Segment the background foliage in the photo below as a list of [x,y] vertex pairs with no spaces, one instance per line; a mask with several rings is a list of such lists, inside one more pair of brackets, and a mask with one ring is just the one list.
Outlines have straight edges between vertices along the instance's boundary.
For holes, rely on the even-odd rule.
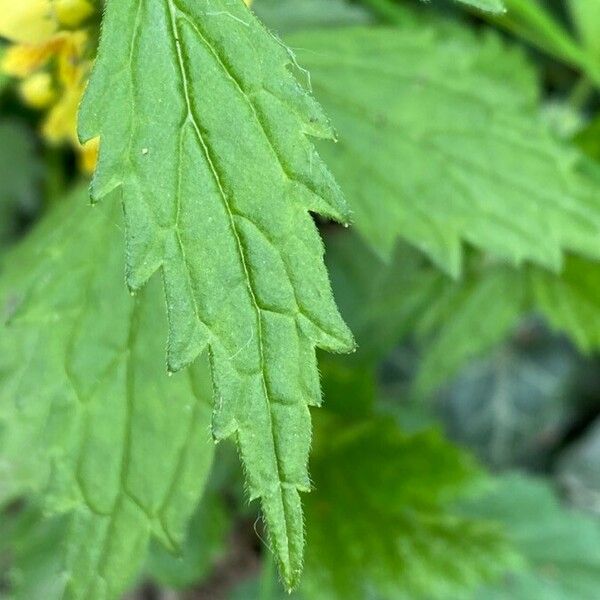
[[[203,21],[209,2],[167,1],[132,22],[132,2],[109,3],[100,55],[80,123],[85,145],[76,136],[76,113],[98,46],[101,2],[56,0],[49,14],[34,2],[26,15],[0,1],[3,73],[0,87],[0,598],[185,598],[278,599],[294,584],[294,599],[596,599],[600,593],[600,447],[598,355],[600,324],[600,6],[599,0],[436,0],[255,0],[251,9],[280,39],[271,38],[238,1],[217,0],[230,18]],[[353,333],[358,350],[346,356],[318,352],[352,347],[351,338],[332,301],[317,230],[324,240],[325,260],[339,312]],[[104,136],[92,195],[103,202],[89,208],[86,175],[97,162],[99,132]],[[143,24],[135,53],[126,42],[132,23]],[[226,209],[201,212],[222,195]],[[125,189],[125,220],[115,199]],[[310,478],[305,467],[311,436]],[[253,498],[262,498],[263,522]]]

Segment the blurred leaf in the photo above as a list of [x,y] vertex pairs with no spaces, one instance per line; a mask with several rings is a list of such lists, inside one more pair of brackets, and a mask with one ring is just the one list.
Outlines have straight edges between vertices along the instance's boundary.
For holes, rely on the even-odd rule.
[[166,374],[163,345],[167,327],[159,281],[155,282],[133,299],[123,285],[122,234],[118,208],[90,208],[86,201],[86,190],[80,189],[59,204],[17,248],[3,258],[4,271],[0,280],[0,305],[5,323],[0,339],[0,501],[7,501],[24,493],[46,495],[46,511],[70,514],[62,566],[68,575],[64,599],[119,598],[143,560],[151,534],[173,549],[177,547],[201,494],[212,461],[213,445],[209,432],[212,390],[205,360],[171,379]]
[[495,347],[508,337],[518,324],[525,311],[525,290],[522,273],[504,267],[480,272],[470,273],[459,282],[448,282],[430,302],[418,324],[418,337],[424,350],[415,385],[418,395],[424,395],[430,393],[472,359],[479,357]]
[[37,201],[37,192],[41,171],[41,166],[35,152],[33,140],[31,134],[25,126],[16,121],[2,120],[0,124],[0,245],[4,245],[16,232],[17,218],[18,212],[31,212]]
[[[4,600],[24,600],[60,598],[65,586],[65,575],[61,574],[59,556],[66,524],[64,519],[57,518],[47,519],[39,507],[32,505],[13,507],[0,515],[0,578],[0,596]],[[7,589],[9,590],[8,595],[2,593]]]
[[453,439],[474,449],[487,463],[497,467],[505,467],[516,464],[537,466],[547,460],[548,453],[557,443],[572,417],[573,409],[569,393],[573,386],[577,357],[570,347],[561,341],[551,340],[532,327],[528,332],[525,327],[516,338],[500,347],[488,356],[469,363],[450,384],[441,391],[438,400],[442,416]]
[[507,12],[503,0],[459,0],[459,1],[472,6],[480,10],[495,13],[502,13]]
[[557,477],[561,485],[565,489],[572,504],[593,513],[598,517],[600,513],[600,421],[597,417],[583,435],[571,445],[562,453],[558,462]]
[[150,578],[164,586],[171,588],[181,589],[192,586],[200,582],[208,576],[215,564],[216,560],[224,554],[227,534],[230,528],[230,518],[226,511],[222,501],[217,494],[208,492],[192,518],[189,525],[184,542],[181,547],[176,553],[170,552],[165,548],[156,544],[152,544],[146,570]]
[[597,598],[600,587],[600,523],[596,520],[561,505],[549,484],[541,480],[516,474],[510,474],[499,479],[495,490],[480,500],[468,504],[467,514],[480,518],[492,519],[502,524],[510,534],[510,538],[527,561],[529,568],[506,578],[502,584],[486,587],[475,594],[478,600],[530,600],[534,599],[555,600],[592,600]]
[[[334,290],[342,313],[347,320],[357,339],[358,350],[355,357],[360,361],[375,362],[383,358],[402,338],[413,330],[416,321],[429,305],[449,285],[449,280],[435,269],[416,251],[404,244],[398,244],[390,261],[383,262],[364,241],[352,232],[334,232],[326,236],[326,259]],[[345,357],[343,362],[348,362],[353,357]]]
[[535,305],[555,329],[566,333],[584,353],[600,348],[600,264],[576,257],[570,257],[560,278],[538,270],[532,272],[531,279]]
[[576,140],[577,143],[587,155],[599,162],[600,162],[600,114],[595,117],[587,127],[577,135]]
[[[548,9],[549,3],[536,0],[504,0],[507,9],[504,15],[499,16],[491,15],[490,20],[557,59],[584,72],[596,85],[600,85],[600,65],[589,52],[576,41],[562,23]],[[560,9],[563,2],[558,3]]]
[[320,367],[323,385],[323,393],[326,400],[326,410],[351,418],[359,418],[370,414],[374,405],[377,391],[377,380],[374,366],[354,363],[347,361],[326,358],[320,361]]
[[363,363],[373,364],[381,360],[398,344],[406,340],[415,341],[421,355],[414,388],[419,396],[426,396],[452,377],[470,361],[486,354],[511,336],[526,316],[532,313],[543,315],[557,331],[567,336],[584,352],[600,349],[600,264],[577,257],[568,257],[562,274],[558,275],[533,267],[523,270],[509,269],[478,254],[471,254],[460,279],[455,281],[441,273],[415,251],[403,244],[398,244],[391,260],[384,263],[354,233],[334,232],[326,236],[327,262],[335,294],[343,314],[356,334],[358,349],[354,360],[344,359],[344,363],[352,366]]
[[305,0],[256,0],[253,4],[252,8],[268,27],[281,34],[299,30],[321,27],[327,27],[365,23],[369,21],[369,14],[358,5],[349,3],[345,0]]
[[399,235],[432,258],[435,263],[455,277],[461,272],[465,242],[517,266],[526,260],[559,271],[566,250],[600,258],[600,200],[594,188],[575,171],[581,157],[575,149],[556,140],[538,112],[536,79],[521,54],[490,34],[478,36],[463,28],[433,19],[415,22],[410,16],[399,29],[361,29],[295,34],[287,39],[310,72],[313,89],[339,129],[339,144],[319,148],[350,198],[358,230],[381,255],[389,257]]
[[595,58],[600,62],[600,0],[568,0],[568,6],[575,26],[584,45],[586,45]]
[[307,554],[303,598],[363,598],[376,591],[383,598],[448,598],[450,593],[462,592],[501,573],[514,558],[499,529],[483,521],[462,518],[452,511],[452,503],[478,481],[478,472],[467,456],[431,431],[408,436],[402,433],[392,421],[382,418],[353,422],[337,419],[321,419],[316,434],[316,448],[312,465],[315,487],[307,502]]

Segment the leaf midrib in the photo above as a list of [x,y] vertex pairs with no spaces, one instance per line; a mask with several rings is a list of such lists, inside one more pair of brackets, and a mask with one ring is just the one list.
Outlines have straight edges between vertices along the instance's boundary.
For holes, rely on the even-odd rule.
[[[261,312],[253,285],[240,237],[235,224],[235,220],[209,148],[204,138],[194,115],[190,98],[188,77],[182,52],[176,13],[181,11],[173,0],[165,0],[170,18],[176,53],[187,112],[186,121],[191,124],[204,154],[216,185],[228,218],[230,228],[235,239],[238,256],[244,272],[246,284],[250,297],[256,321],[261,383],[264,397],[266,401],[269,420],[269,426],[277,468],[278,484],[280,491],[282,488],[282,467],[273,426],[273,420],[271,402],[265,375],[265,366],[263,336],[261,318]],[[285,538],[286,544],[285,552],[289,562],[289,539],[288,532],[290,528],[289,517],[284,498],[280,495],[280,499],[286,524]],[[180,246],[182,243],[177,222],[175,229]],[[204,43],[210,46],[207,39],[203,38]]]

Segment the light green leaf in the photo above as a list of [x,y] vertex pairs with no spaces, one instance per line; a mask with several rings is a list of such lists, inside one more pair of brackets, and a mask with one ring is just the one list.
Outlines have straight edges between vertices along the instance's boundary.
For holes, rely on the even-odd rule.
[[212,460],[213,444],[209,434],[212,389],[205,359],[173,377],[167,377],[162,350],[167,327],[159,282],[154,280],[145,290],[132,299],[123,284],[122,235],[119,210],[108,206],[92,210],[86,203],[83,189],[56,207],[24,242],[4,258],[0,289],[0,307],[4,321],[0,340],[0,501],[7,501],[24,494],[44,496],[47,513],[67,513],[69,520],[61,563],[65,591],[61,598],[75,600],[119,598],[141,565],[151,535],[173,549],[181,542],[185,527],[201,495]]
[[469,361],[482,355],[504,341],[516,327],[526,311],[526,289],[521,272],[505,268],[499,268],[480,271],[476,270],[459,282],[447,281],[420,316],[416,327],[423,353],[415,383],[415,390],[420,395],[425,395],[433,391]]
[[321,600],[329,598],[359,599],[378,597],[399,599],[452,597],[499,575],[514,558],[499,529],[481,520],[461,518],[452,508],[453,502],[467,492],[478,479],[478,472],[467,456],[431,431],[410,435],[403,434],[390,419],[364,417],[354,422],[337,418],[322,422],[316,433],[317,444],[312,469],[315,480],[315,491],[307,500],[307,534],[310,538],[303,589],[305,597]]
[[123,198],[127,232],[127,279],[130,289],[138,291],[156,270],[162,269],[169,317],[168,366],[176,372],[208,347],[217,397],[213,429],[216,440],[235,435],[247,475],[250,498],[260,498],[271,539],[286,584],[293,588],[301,571],[304,540],[299,491],[310,490],[307,464],[310,442],[310,406],[321,403],[315,348],[348,352],[354,343],[335,306],[323,261],[323,247],[309,210],[345,222],[349,215],[341,193],[306,135],[331,138],[333,133],[319,106],[302,90],[289,71],[294,56],[256,20],[240,0],[165,0],[160,2],[108,0],[99,55],[81,110],[80,129],[83,139],[101,135],[99,164],[91,189],[96,201],[115,190]]
[[506,12],[506,8],[504,4],[503,0],[459,0],[459,1],[472,6],[478,9],[486,12],[497,13],[502,13]]
[[554,328],[567,334],[583,352],[590,352],[600,348],[600,264],[574,257],[568,260],[564,270],[560,277],[539,271],[531,271],[531,282],[534,305],[546,318]]
[[2,591],[0,597],[4,600],[30,600],[36,598],[52,599],[59,598],[64,587],[64,577],[60,572],[59,549],[63,541],[66,519],[57,518],[49,519],[45,518],[40,507],[32,504],[26,504],[18,509],[14,506],[0,514],[0,581],[2,581]]
[[465,243],[516,265],[527,261],[559,271],[565,250],[600,258],[600,198],[595,190],[575,172],[581,155],[573,148],[557,141],[538,113],[537,88],[531,71],[520,53],[506,46],[494,35],[478,36],[439,20],[423,20],[418,25],[408,16],[405,24],[396,29],[364,29],[298,34],[287,39],[311,74],[313,90],[333,118],[339,131],[339,144],[322,147],[322,153],[347,192],[356,216],[356,227],[380,254],[388,258],[399,236],[426,253],[443,269],[455,277],[461,272]]
[[[331,275],[336,298],[357,339],[358,351],[352,356],[353,362],[365,362],[377,363],[400,341],[412,332],[416,324],[429,305],[444,294],[450,282],[439,270],[432,268],[428,260],[419,253],[405,244],[398,244],[391,259],[385,262],[354,232],[339,232],[335,231],[326,236],[327,265]],[[348,369],[349,357],[343,357],[342,361]],[[357,364],[350,364],[350,368],[355,368]]]
[[579,33],[581,40],[589,49],[592,53],[595,59],[600,62],[600,0],[569,0],[568,5],[574,23]]
[[329,0],[325,3],[321,0],[256,0],[253,4],[252,8],[265,24],[279,34],[302,30],[310,28],[354,25],[369,22],[369,15],[360,5],[351,4],[346,0]]
[[181,551],[175,556],[162,545],[154,544],[151,549],[146,569],[148,577],[166,587],[178,589],[183,589],[192,587],[211,575],[214,567],[218,561],[223,559],[227,549],[226,543],[231,523],[231,519],[223,501],[215,491],[207,490],[202,502],[191,519]]
[[509,474],[499,479],[496,489],[476,503],[469,503],[467,514],[496,521],[503,524],[513,542],[527,561],[530,568],[506,578],[502,584],[483,588],[475,597],[481,600],[530,600],[537,597],[546,600],[590,600],[596,597],[600,586],[600,525],[596,519],[562,506],[553,490],[546,482],[516,474]]
[[[385,263],[352,232],[331,232],[326,239],[328,264],[336,296],[358,340],[358,350],[350,366],[381,361],[398,344],[410,340],[416,343],[420,356],[414,389],[419,396],[427,395],[447,381],[468,363],[492,350],[510,337],[524,318],[533,313],[542,315],[555,330],[568,336],[580,350],[587,353],[600,348],[600,264],[577,257],[568,257],[562,274],[554,274],[532,266],[525,270],[512,269],[472,252],[459,281],[454,281],[435,268],[416,251],[403,244],[398,244],[391,259]],[[534,379],[539,367],[526,368],[523,379]],[[517,370],[511,362],[509,369]]]

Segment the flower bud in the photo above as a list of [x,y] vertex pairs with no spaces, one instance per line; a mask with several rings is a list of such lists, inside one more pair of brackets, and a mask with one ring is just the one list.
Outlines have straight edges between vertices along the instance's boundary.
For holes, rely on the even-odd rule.
[[95,11],[94,6],[86,0],[55,0],[55,11],[60,24],[70,28],[79,26],[84,21]]
[[40,72],[32,75],[23,80],[19,87],[19,92],[26,104],[37,109],[43,109],[50,105],[55,100],[56,95],[51,76],[46,72]]

